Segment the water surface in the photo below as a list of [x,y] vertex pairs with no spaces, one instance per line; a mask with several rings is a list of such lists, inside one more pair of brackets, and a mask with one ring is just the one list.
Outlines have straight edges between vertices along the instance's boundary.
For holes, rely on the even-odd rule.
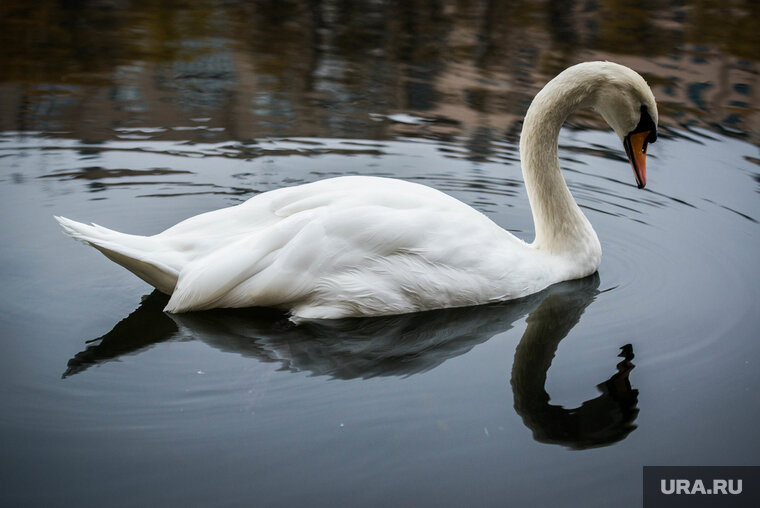
[[[8,0],[0,6],[0,200],[4,217],[0,250],[0,401],[2,504],[16,506],[246,505],[474,506],[640,506],[643,465],[757,465],[760,454],[757,437],[760,311],[760,178],[757,14],[755,4],[738,2],[726,13],[718,2],[657,2],[645,11],[612,3],[402,2],[193,2],[181,8],[170,2],[41,2],[38,8]],[[162,313],[166,298],[103,256],[59,234],[54,213],[136,234],[154,234],[189,216],[235,204],[263,191],[345,174],[390,176],[426,184],[452,194],[524,239],[532,239],[533,225],[520,173],[517,144],[522,116],[537,89],[565,66],[589,59],[611,59],[645,74],[659,101],[662,135],[650,149],[648,187],[638,190],[618,138],[591,114],[575,115],[560,137],[560,155],[567,184],[599,234],[604,254],[599,273],[514,302],[394,317],[294,324],[282,313],[261,309],[225,310],[179,315]]]

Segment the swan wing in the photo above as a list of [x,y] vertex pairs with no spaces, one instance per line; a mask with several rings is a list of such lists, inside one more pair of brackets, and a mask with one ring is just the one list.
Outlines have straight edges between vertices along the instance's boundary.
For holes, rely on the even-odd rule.
[[178,312],[219,307],[280,306],[306,317],[341,317],[346,315],[387,314],[446,306],[482,303],[491,299],[483,290],[501,274],[514,268],[517,251],[527,249],[525,244],[500,228],[482,214],[447,195],[425,186],[397,180],[368,177],[344,177],[263,194],[235,208],[239,224],[247,224],[242,217],[251,213],[258,225],[225,246],[191,261],[181,271],[167,311]]

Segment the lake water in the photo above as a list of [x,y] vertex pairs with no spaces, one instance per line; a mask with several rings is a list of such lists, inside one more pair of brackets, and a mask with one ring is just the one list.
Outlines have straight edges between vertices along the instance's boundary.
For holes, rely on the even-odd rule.
[[[641,506],[644,465],[757,465],[760,461],[760,268],[760,45],[757,7],[751,2],[662,2],[646,11],[604,2],[222,2],[62,2],[5,0],[0,7],[0,200],[3,219],[0,253],[0,505],[9,506]],[[61,235],[53,214],[138,234],[154,234],[188,216],[239,203],[263,191],[345,174],[390,176],[426,184],[452,194],[524,239],[533,239],[533,225],[520,173],[517,143],[523,114],[539,87],[569,64],[605,58],[636,68],[648,79],[660,104],[661,134],[649,151],[648,187],[638,190],[618,138],[592,113],[574,116],[559,137],[565,180],[600,236],[604,254],[599,274],[510,303],[405,316],[294,324],[280,313],[259,309],[169,315],[161,311],[168,299],[98,253]]]

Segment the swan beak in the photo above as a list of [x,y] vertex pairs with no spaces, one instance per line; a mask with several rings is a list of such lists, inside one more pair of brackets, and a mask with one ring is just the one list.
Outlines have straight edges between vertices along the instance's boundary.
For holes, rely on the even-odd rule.
[[646,184],[646,154],[648,142],[652,133],[651,131],[643,131],[641,132],[633,132],[627,135],[624,139],[624,147],[633,169],[638,188],[644,188]]

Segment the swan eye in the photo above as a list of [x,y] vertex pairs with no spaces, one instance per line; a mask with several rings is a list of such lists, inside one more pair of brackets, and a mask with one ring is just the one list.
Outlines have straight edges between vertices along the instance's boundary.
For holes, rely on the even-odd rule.
[[648,132],[649,134],[646,139],[646,143],[654,143],[657,138],[657,128],[652,119],[645,105],[641,105],[640,109],[641,113],[639,123],[629,134],[629,136],[643,132]]
[[657,137],[656,127],[645,106],[642,105],[640,121],[634,130],[629,133],[624,139],[624,147],[627,155],[632,166],[638,187],[643,188],[646,184],[646,153],[648,143],[654,143]]

